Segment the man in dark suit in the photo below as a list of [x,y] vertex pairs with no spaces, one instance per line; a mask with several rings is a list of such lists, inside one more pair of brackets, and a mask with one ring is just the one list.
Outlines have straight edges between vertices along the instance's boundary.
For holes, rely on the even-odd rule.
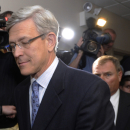
[[113,106],[115,113],[115,118],[114,122],[117,130],[130,130],[130,94],[126,93],[121,90],[119,90],[119,84],[121,80],[122,74],[122,72],[120,64],[117,58],[116,57],[105,55],[107,56],[102,56],[97,59],[93,64],[93,74],[97,75],[98,76],[105,81],[109,86],[111,94],[111,96],[110,100]]
[[57,58],[55,53],[57,46],[57,37],[59,26],[57,21],[51,12],[45,9],[40,6],[31,6],[22,8],[12,15],[10,19],[7,24],[7,28],[9,32],[9,43],[17,64],[20,70],[22,75],[31,75],[29,77],[17,86],[15,93],[15,100],[17,112],[18,121],[20,130],[82,130],[112,130],[114,123],[114,111],[111,104],[109,100],[110,96],[109,88],[106,83],[99,78],[89,73],[78,70],[73,69],[67,66],[63,63]]

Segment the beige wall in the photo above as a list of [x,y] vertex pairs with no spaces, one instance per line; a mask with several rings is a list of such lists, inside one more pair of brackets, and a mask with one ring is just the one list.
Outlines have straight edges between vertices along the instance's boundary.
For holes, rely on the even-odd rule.
[[81,37],[83,30],[85,30],[84,27],[80,27],[79,24],[79,12],[83,11],[82,10],[82,6],[83,4],[82,0],[0,0],[1,10],[1,12],[3,12],[7,10],[17,11],[20,7],[34,5],[40,5],[49,10],[53,13],[59,22],[59,23],[62,28],[66,27],[70,27],[71,28],[75,31],[75,35],[74,39],[70,40],[66,40],[62,38],[59,44],[59,48],[61,49],[70,50],[72,47],[73,49],[74,42],[75,44],[80,37]]
[[[59,44],[59,48],[61,49],[70,50],[82,35],[82,32],[88,28],[86,26],[82,27],[79,26],[79,12],[83,11],[82,6],[83,8],[83,4],[87,1],[83,0],[0,0],[1,10],[1,12],[3,12],[7,10],[17,11],[20,7],[32,5],[40,5],[49,10],[54,14],[59,22],[60,26],[64,28],[64,27],[68,27],[72,28],[75,32],[75,36],[74,39],[70,40],[66,40],[62,38]],[[106,17],[108,22],[107,23],[105,27],[105,28],[109,27],[114,29],[117,33],[117,38],[114,47],[115,50],[120,51],[126,52],[130,53],[130,42],[129,44],[130,38],[130,21],[127,20],[118,16],[103,9],[100,14],[99,16],[101,16]]]
[[100,14],[100,16],[106,17],[107,21],[108,21],[105,27],[103,28],[112,28],[116,31],[117,35],[117,36],[114,46],[113,50],[118,51],[124,53],[129,53],[130,55],[130,21],[121,17],[120,17],[117,15],[109,12],[105,10],[102,10]]
[[[98,16],[98,17],[102,17],[106,18],[107,22],[103,29],[107,28],[111,28],[115,30],[117,34],[117,37],[115,42],[114,45],[113,49],[109,52],[107,53],[109,54],[113,54],[117,55],[117,52],[119,56],[120,55],[129,54],[130,56],[130,21],[113,13],[110,12],[105,9],[102,9],[99,15]],[[93,13],[93,12],[95,8],[99,8],[99,7],[93,4],[93,8],[91,12],[89,13]]]

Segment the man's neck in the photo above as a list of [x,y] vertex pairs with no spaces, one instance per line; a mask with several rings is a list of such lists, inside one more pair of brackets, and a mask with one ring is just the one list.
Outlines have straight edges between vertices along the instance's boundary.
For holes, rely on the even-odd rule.
[[31,76],[31,77],[36,79],[42,75],[49,67],[53,62],[56,56],[57,55],[52,55],[54,56],[49,56],[51,57],[47,59],[49,59],[45,65],[40,69],[41,70],[36,73],[32,75]]

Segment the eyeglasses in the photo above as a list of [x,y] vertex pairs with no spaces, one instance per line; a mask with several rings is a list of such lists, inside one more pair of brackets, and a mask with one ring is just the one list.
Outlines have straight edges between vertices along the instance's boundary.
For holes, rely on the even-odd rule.
[[31,39],[26,42],[25,41],[23,42],[19,42],[19,44],[17,44],[13,43],[13,42],[9,44],[10,50],[12,52],[14,52],[16,48],[16,45],[18,45],[20,49],[27,48],[29,48],[31,42],[32,42],[38,38],[46,34],[42,34],[38,36]]

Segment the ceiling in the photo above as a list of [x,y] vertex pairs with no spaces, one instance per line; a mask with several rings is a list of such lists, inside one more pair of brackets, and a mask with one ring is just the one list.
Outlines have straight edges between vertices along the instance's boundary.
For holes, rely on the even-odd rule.
[[103,8],[120,16],[130,20],[130,0],[87,0],[87,2],[90,2],[96,5],[98,5],[98,6]]

